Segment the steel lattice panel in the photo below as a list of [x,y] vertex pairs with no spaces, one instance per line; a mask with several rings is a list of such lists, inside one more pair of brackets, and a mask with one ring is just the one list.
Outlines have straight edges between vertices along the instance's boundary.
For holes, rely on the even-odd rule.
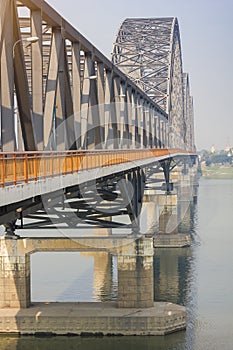
[[170,138],[170,146],[172,146],[184,143],[186,139],[185,118],[184,114],[185,110],[184,104],[183,75],[179,26],[176,18],[140,18],[136,19],[127,19],[122,23],[113,46],[112,61],[116,65],[129,77],[151,98],[164,110],[168,113],[170,125],[174,131]]

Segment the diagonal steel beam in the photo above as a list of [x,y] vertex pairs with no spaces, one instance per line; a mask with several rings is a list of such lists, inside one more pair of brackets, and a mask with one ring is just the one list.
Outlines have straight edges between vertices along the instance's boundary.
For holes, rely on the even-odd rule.
[[43,68],[42,45],[42,14],[40,10],[31,10],[31,35],[39,38],[38,42],[34,43],[31,48],[32,60],[32,98],[33,120],[34,128],[37,147],[38,150],[43,150],[44,146],[43,127]]
[[[7,17],[9,20],[9,16],[6,15],[7,6],[9,5],[9,1],[7,0],[0,0],[1,9],[0,14],[0,55],[2,51],[2,47],[4,38],[4,24]],[[9,27],[9,22],[8,25]]]
[[3,11],[4,16],[8,19],[7,24],[2,15],[1,18],[1,67],[0,65],[1,77],[0,87],[1,95],[1,151],[15,151],[14,114],[14,80],[13,57],[13,1],[8,1],[6,2],[2,2],[4,13]]
[[57,88],[58,74],[59,59],[61,55],[62,49],[62,38],[61,29],[54,28],[53,31],[51,47],[49,66],[46,87],[45,101],[44,112],[44,142],[45,148],[51,149],[55,147],[53,144],[52,146],[53,140],[51,139],[54,126],[54,121],[56,109],[55,101]]
[[[16,95],[17,99],[19,116],[21,125],[22,133],[23,137],[24,149],[28,151],[37,150],[34,134],[32,118],[32,112],[30,104],[29,95],[29,90],[24,57],[23,48],[20,42],[19,45],[15,45],[13,49],[15,87]],[[13,33],[14,43],[17,43],[17,41],[21,40],[21,36],[20,32],[16,6],[14,3],[13,10]]]

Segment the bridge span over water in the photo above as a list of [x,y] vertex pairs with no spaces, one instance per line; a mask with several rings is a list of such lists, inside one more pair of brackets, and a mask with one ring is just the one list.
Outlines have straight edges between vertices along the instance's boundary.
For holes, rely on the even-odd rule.
[[[121,26],[113,46],[112,61],[110,61],[51,7],[45,1],[31,0],[1,0],[1,141],[0,166],[1,197],[0,206],[0,223],[5,225],[8,234],[14,234],[16,220],[47,206],[50,197],[57,198],[57,203],[64,203],[69,195],[80,199],[75,206],[76,214],[85,219],[92,214],[100,213],[102,209],[94,209],[87,190],[94,186],[99,189],[97,202],[108,200],[110,205],[120,198],[127,204],[122,211],[128,213],[133,224],[140,213],[144,189],[159,182],[155,175],[161,172],[166,176],[160,176],[160,184],[164,181],[163,189],[167,193],[171,193],[170,171],[177,166],[181,168],[182,163],[192,167],[195,162],[195,154],[193,120],[193,102],[190,91],[188,74],[183,73],[180,38],[177,18],[126,19]],[[132,186],[134,194],[129,195]]]
[[[47,311],[38,309],[32,323],[27,325],[29,314],[11,313],[10,308],[26,308],[31,306],[30,287],[30,255],[38,251],[106,251],[118,257],[118,308],[98,306],[103,311],[101,320],[90,309],[82,311],[78,310],[74,320],[65,331],[77,333],[89,331],[96,332],[103,328],[103,334],[163,334],[185,328],[185,308],[169,304],[154,307],[153,276],[153,262],[154,246],[169,246],[171,238],[175,241],[181,240],[180,246],[186,245],[190,235],[178,235],[178,199],[182,203],[179,213],[183,211],[183,203],[190,203],[196,194],[195,189],[197,178],[197,155],[195,150],[193,101],[190,91],[188,74],[183,72],[179,28],[177,18],[150,18],[126,19],[121,25],[113,45],[112,60],[107,59],[102,53],[50,6],[44,0],[0,0],[0,186],[0,224],[6,228],[0,239],[0,285],[4,289],[0,293],[0,306],[10,318],[6,326],[4,316],[0,321],[0,332],[9,331],[9,321],[13,332],[41,333],[50,326],[54,332],[62,333],[67,319],[64,312],[58,310],[56,325],[50,325],[49,306]],[[64,224],[76,234],[81,231],[82,238],[49,237],[51,226],[60,228]],[[141,233],[142,207],[146,207],[148,229]],[[92,227],[99,229],[98,235],[83,235],[84,226],[88,231]],[[30,237],[30,230],[40,227],[40,237]],[[121,308],[134,308],[133,316],[122,312]],[[114,235],[109,230],[116,228],[125,231]],[[157,221],[160,225],[158,230],[151,224]],[[143,307],[150,309],[142,314]],[[42,237],[44,231],[48,237]]]

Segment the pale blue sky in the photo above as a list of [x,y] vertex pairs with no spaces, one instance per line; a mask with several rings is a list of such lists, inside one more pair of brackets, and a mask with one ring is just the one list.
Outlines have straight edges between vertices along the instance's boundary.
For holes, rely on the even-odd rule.
[[227,0],[140,0],[131,1],[123,0],[112,1],[104,0],[47,0],[64,18],[71,22],[73,26],[83,34],[99,49],[109,58],[114,38],[122,21],[129,17],[157,17],[174,16],[178,18],[180,28],[184,71],[190,73],[191,87],[191,92],[194,97],[196,142],[198,149],[210,148],[213,143],[216,148],[224,148],[227,142],[233,146],[233,114],[232,110],[233,90],[233,0]]

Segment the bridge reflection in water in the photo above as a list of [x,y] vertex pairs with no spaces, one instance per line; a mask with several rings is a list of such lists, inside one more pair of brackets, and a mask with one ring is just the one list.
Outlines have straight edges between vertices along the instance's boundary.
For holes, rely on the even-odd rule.
[[[99,299],[112,298],[115,292],[113,281],[118,280],[117,305],[125,317],[106,314],[105,324],[88,316],[91,332],[98,331],[128,334],[163,334],[185,328],[185,308],[164,302],[154,305],[154,284],[153,265],[154,247],[185,246],[190,244],[190,227],[180,224],[184,234],[179,233],[179,224],[185,216],[187,221],[190,216],[189,206],[193,199],[197,178],[197,155],[195,150],[193,99],[190,93],[189,76],[183,72],[179,26],[176,18],[126,20],[122,24],[115,42],[111,62],[43,0],[0,0],[2,11],[0,25],[2,39],[1,52],[0,96],[1,118],[0,187],[0,224],[5,226],[5,236],[0,239],[1,279],[0,308],[19,308],[19,318],[26,312],[32,312],[30,289],[30,258],[33,253],[44,252],[83,252],[79,259],[93,255],[93,295],[107,294]],[[168,287],[171,275],[174,295],[179,296],[180,280],[176,277],[181,259],[159,252],[155,265],[160,269],[158,280],[162,283],[157,292],[163,293],[163,286]],[[60,325],[58,333],[74,330],[75,334],[86,330],[88,326],[78,313],[76,322],[69,317],[67,329],[63,327],[63,313],[59,319]],[[37,332],[53,327],[57,332],[58,322],[48,326],[44,310]],[[70,279],[69,291],[77,301],[76,291],[72,291],[79,279]],[[32,237],[32,230],[36,227],[48,237]],[[75,253],[72,266],[66,271],[77,271],[81,264],[75,264]],[[13,318],[13,330],[20,331],[20,321]],[[125,314],[127,308],[141,309],[129,316]],[[151,50],[140,39],[146,35],[150,43]],[[134,60],[128,50],[129,45],[141,63]],[[52,233],[60,232],[61,236],[53,238]],[[117,257],[117,268],[113,263],[113,256]],[[30,48],[23,46],[25,42],[33,44]],[[22,16],[22,6],[28,15]],[[59,278],[59,264],[55,264]],[[9,328],[4,324],[2,330]],[[101,303],[99,310],[105,307]]]
[[[117,258],[106,252],[96,252],[64,253],[39,253],[32,255],[32,301],[102,301],[117,300]],[[194,258],[191,247],[185,248],[155,248],[154,259],[154,301],[168,301],[182,305],[186,305],[190,296],[190,283],[193,279],[192,272],[193,270]],[[188,223],[191,234],[195,232],[196,216],[196,207],[193,203],[190,210],[187,210],[184,223],[186,231]]]
[[[196,263],[194,250],[196,244],[194,239],[191,247],[180,249],[171,248],[173,249],[160,248],[156,249],[154,259],[154,297],[155,301],[164,300],[181,304],[187,306],[188,318],[195,315],[196,301],[195,296],[196,292],[195,275],[195,267]],[[182,332],[166,337],[142,337],[138,338],[118,337],[92,339],[92,338],[73,337],[69,338],[65,337],[43,338],[28,337],[12,338],[3,337],[0,343],[0,350],[11,349],[25,349],[36,346],[38,350],[43,349],[47,346],[52,349],[71,349],[78,346],[81,349],[90,350],[107,349],[110,347],[115,350],[119,349],[119,345],[123,350],[134,349],[138,350],[145,347],[145,343],[148,348],[156,346],[159,349],[173,349],[177,346],[180,350],[185,348],[186,338],[188,338],[188,348],[192,349],[193,330],[192,325],[195,320],[189,320],[186,336]],[[80,258],[85,260],[85,265],[82,264],[81,272],[73,285],[62,286],[63,277],[59,268],[59,263],[56,270],[56,264],[59,260],[58,255],[54,260],[55,267],[46,278],[47,283],[50,280],[48,287],[50,290],[51,300],[56,300],[57,288],[69,292],[62,295],[67,301],[68,294],[74,296],[78,292],[86,297],[91,301],[96,300],[100,301],[113,300],[117,297],[117,290],[116,279],[114,276],[116,268],[116,263],[110,254],[104,253],[92,253],[80,253]],[[33,283],[32,289],[36,296],[34,300],[42,300],[41,296],[43,293],[45,279],[44,272],[38,275],[38,271],[44,271],[48,268],[46,259],[41,259],[43,253],[34,254],[32,268]],[[74,261],[81,261],[78,257],[72,258],[70,253],[61,253],[66,255],[66,258],[61,260],[65,271],[72,263],[75,274],[80,266],[74,265]],[[192,208],[189,222],[191,230],[195,236],[196,228],[196,208],[194,204]],[[85,289],[87,279],[89,280],[88,289]],[[92,294],[90,294],[90,281],[92,285]],[[60,284],[56,284],[56,289],[54,286],[54,280]],[[50,255],[50,258],[52,262],[54,257]],[[47,289],[47,294],[47,298],[49,294]],[[87,270],[84,266],[88,266]],[[79,253],[72,253],[75,255]]]

